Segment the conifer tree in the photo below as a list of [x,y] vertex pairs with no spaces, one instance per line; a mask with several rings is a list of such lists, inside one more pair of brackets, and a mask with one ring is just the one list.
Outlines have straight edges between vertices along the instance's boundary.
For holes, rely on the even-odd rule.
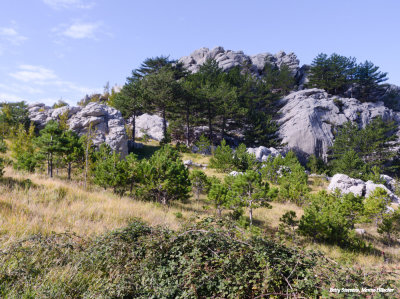
[[53,162],[56,155],[61,155],[62,152],[66,151],[67,141],[65,137],[63,136],[63,132],[61,128],[59,123],[55,121],[51,121],[46,124],[44,129],[40,131],[40,135],[35,139],[35,143],[39,150],[39,157],[43,158],[47,160],[48,170],[48,174],[52,179],[53,175]]

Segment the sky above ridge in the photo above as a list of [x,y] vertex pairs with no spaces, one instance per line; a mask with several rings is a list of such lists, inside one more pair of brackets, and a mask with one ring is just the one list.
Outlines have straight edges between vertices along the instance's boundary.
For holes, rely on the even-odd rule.
[[133,69],[137,68],[145,58],[168,54],[172,60],[188,55],[197,48],[221,46],[231,50],[242,50],[249,55],[265,52],[275,53],[281,50],[295,53],[302,64],[309,64],[318,53],[335,53],[356,57],[359,62],[369,60],[379,66],[382,71],[388,72],[389,83],[400,85],[400,44],[399,40],[400,22],[400,0],[330,0],[226,0],[210,1],[172,0],[166,1],[154,0],[14,0],[2,1],[0,12],[0,101],[12,101],[43,102],[50,105],[61,99],[73,105],[87,94],[102,92],[106,83],[122,85]]

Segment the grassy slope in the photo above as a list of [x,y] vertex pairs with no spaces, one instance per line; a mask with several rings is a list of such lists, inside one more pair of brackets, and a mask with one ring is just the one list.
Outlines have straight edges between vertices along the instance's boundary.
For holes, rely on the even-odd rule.
[[[107,231],[124,226],[136,216],[151,225],[162,225],[174,229],[179,228],[185,220],[193,219],[215,214],[214,208],[208,206],[204,195],[197,201],[192,199],[185,203],[174,203],[167,208],[155,203],[135,201],[127,197],[119,197],[106,190],[91,186],[88,191],[78,182],[71,182],[58,178],[50,179],[44,175],[19,173],[7,167],[4,179],[0,185],[0,247],[15,240],[37,233],[47,234],[53,231],[58,232],[70,231],[82,236],[95,236]],[[321,250],[330,257],[347,264],[351,264],[365,268],[385,267],[389,269],[400,271],[400,246],[389,247],[381,242],[374,226],[368,225],[361,227],[366,229],[369,239],[377,249],[384,251],[389,258],[389,263],[384,263],[382,256],[345,252],[337,247],[305,242],[304,247]],[[272,203],[273,209],[260,208],[254,211],[255,222],[266,232],[273,232],[277,230],[279,223],[279,219],[287,210],[294,210],[299,218],[304,211],[292,203]],[[310,179],[309,183],[313,193],[326,188],[328,182],[318,179]],[[183,154],[183,160],[190,159],[197,163],[208,164],[208,157],[194,154]],[[19,186],[19,182],[25,179],[30,179],[36,186],[27,190]],[[225,175],[212,169],[205,169],[206,175],[214,175],[221,178]],[[144,155],[153,151],[150,145],[142,150]]]

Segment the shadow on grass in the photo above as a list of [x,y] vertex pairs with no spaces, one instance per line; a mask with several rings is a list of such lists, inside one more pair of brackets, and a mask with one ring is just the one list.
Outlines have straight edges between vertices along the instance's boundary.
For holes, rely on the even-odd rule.
[[35,188],[38,186],[29,179],[17,179],[9,177],[1,177],[0,180],[0,185],[1,185],[11,190],[18,188],[21,189],[25,190],[29,190],[31,188]]
[[149,159],[155,152],[161,148],[161,146],[154,145],[150,145],[142,144],[144,146],[141,148],[133,148],[131,151],[132,153],[137,155],[139,160],[144,159]]

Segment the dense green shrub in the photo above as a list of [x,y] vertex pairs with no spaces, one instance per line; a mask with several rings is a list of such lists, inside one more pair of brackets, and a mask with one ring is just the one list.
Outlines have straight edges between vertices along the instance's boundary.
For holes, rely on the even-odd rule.
[[308,177],[303,166],[299,162],[294,152],[290,150],[284,158],[280,155],[273,158],[271,156],[267,161],[263,163],[262,170],[263,177],[268,181],[280,185],[279,198],[282,200],[288,200],[296,203],[297,204],[302,204],[309,190],[307,183]]
[[309,203],[304,210],[304,215],[300,218],[299,229],[300,233],[311,238],[318,241],[322,241],[346,247],[349,246],[363,246],[363,243],[355,237],[353,231],[354,225],[363,212],[363,207],[362,198],[355,196],[351,193],[343,195],[336,193],[329,194],[325,191],[320,191],[318,194],[309,196]]
[[237,229],[207,219],[202,222],[185,227],[177,231],[172,231],[159,228],[151,228],[139,221],[134,221],[126,227],[103,235],[92,241],[86,237],[82,238],[69,234],[36,235],[24,240],[14,243],[3,249],[0,259],[0,295],[5,298],[202,298],[211,297],[225,298],[286,297],[329,297],[329,287],[361,288],[388,287],[395,288],[395,282],[377,273],[372,272],[367,275],[363,272],[350,269],[342,269],[339,265],[328,260],[320,253],[309,251],[292,246],[288,248],[263,237],[246,237]]

